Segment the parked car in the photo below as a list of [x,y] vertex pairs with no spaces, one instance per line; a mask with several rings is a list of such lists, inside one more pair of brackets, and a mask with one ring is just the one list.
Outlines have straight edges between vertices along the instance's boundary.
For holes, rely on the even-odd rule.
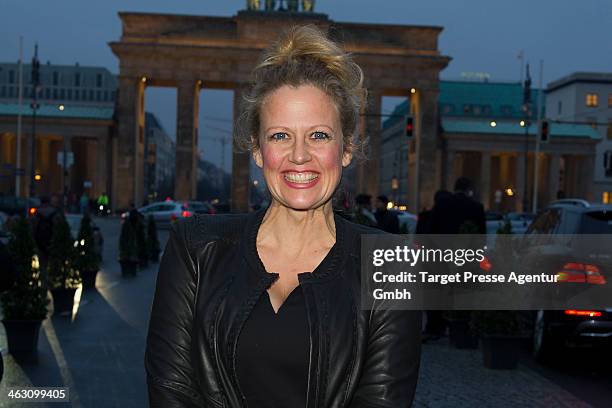
[[0,211],[0,241],[4,243],[5,244],[7,244],[9,239],[9,232],[6,224],[9,218],[8,214],[5,213]]
[[169,228],[172,222],[180,218],[190,217],[195,214],[208,214],[216,212],[215,211],[211,204],[195,201],[180,202],[168,200],[166,201],[153,203],[138,209],[138,210],[146,219],[150,215],[152,215],[159,228]]
[[524,213],[510,212],[504,215],[503,213],[487,211],[485,215],[486,219],[486,224],[487,234],[495,234],[499,227],[503,226],[506,218],[510,220],[513,234],[524,234],[536,215],[530,213]]
[[406,231],[407,234],[412,234],[416,232],[417,219],[417,215],[410,213],[406,211],[396,211],[397,216],[399,221],[400,231]]
[[[524,262],[529,263],[531,253],[537,260],[537,267],[543,272],[555,274],[566,283],[578,284],[609,284],[612,279],[612,252],[609,239],[605,238],[585,241],[564,238],[579,234],[612,234],[612,205],[591,204],[583,200],[560,200],[551,204],[537,216],[526,231],[525,239],[530,243],[530,247],[526,250]],[[533,353],[536,358],[545,361],[554,356],[564,347],[579,347],[604,345],[609,348],[612,344],[612,308],[601,310],[539,310],[533,314]],[[549,235],[552,239],[536,239],[528,240],[531,234]],[[580,245],[580,251],[575,250]]]
[[37,208],[40,207],[41,202],[39,198],[33,197],[29,198],[3,195],[0,195],[0,212],[4,212],[9,216],[25,214],[27,211],[31,216],[35,213]]
[[[104,239],[100,229],[95,223],[92,218],[91,225],[93,230],[95,251],[99,257],[102,262],[103,252]],[[66,219],[70,227],[71,232],[72,236],[75,240],[78,238],[82,219],[83,219],[83,215],[79,214],[65,214]]]

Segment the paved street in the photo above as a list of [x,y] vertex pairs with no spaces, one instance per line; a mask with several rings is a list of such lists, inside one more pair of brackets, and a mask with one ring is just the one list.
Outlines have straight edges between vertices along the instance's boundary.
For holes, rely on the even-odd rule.
[[[156,266],[152,266],[132,279],[121,279],[117,256],[119,224],[117,219],[97,219],[105,237],[104,262],[97,290],[83,293],[78,313],[73,321],[66,317],[53,317],[44,323],[39,342],[40,360],[37,365],[27,364],[18,365],[6,351],[6,337],[0,328],[0,343],[5,359],[5,377],[0,387],[0,407],[33,407],[43,404],[9,402],[4,395],[7,386],[69,386],[72,407],[147,407],[146,388],[143,365],[144,344],[149,312],[155,282]],[[545,368],[534,363],[526,352],[518,369],[506,371],[488,370],[482,367],[482,358],[479,350],[457,350],[450,347],[446,338],[424,346],[419,383],[415,407],[500,407],[523,406],[548,407],[606,407],[612,399],[612,371],[609,365],[595,365],[576,356],[578,366]],[[168,233],[160,230],[160,241],[165,242]],[[65,404],[53,403],[50,407],[69,406]]]

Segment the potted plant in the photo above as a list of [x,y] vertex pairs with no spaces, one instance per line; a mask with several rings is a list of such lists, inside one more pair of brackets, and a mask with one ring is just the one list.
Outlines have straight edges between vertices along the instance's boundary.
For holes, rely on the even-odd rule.
[[477,311],[473,312],[471,324],[474,330],[480,335],[482,346],[483,362],[485,367],[493,369],[512,369],[516,368],[519,358],[519,353],[524,337],[524,325],[519,311],[509,310],[501,311]]
[[135,223],[128,217],[123,221],[120,234],[119,245],[119,261],[121,265],[122,276],[126,277],[135,276],[137,271],[138,262],[137,233]]
[[135,224],[136,226],[137,240],[138,266],[143,269],[148,267],[149,255],[146,234],[145,226],[144,217],[138,214],[137,221]]
[[74,302],[74,297],[76,290],[82,281],[79,270],[77,268],[77,249],[78,241],[74,241],[70,231],[70,227],[66,220],[62,217],[55,226],[50,244],[50,251],[48,267],[48,276],[49,286],[53,296],[54,312],[60,314],[70,314],[72,310]]
[[36,360],[38,340],[41,322],[46,318],[48,302],[46,290],[41,280],[36,246],[27,220],[21,217],[13,227],[11,237],[7,247],[17,273],[15,283],[11,288],[0,295],[0,302],[3,312],[3,323],[5,327],[9,352],[17,358]]
[[149,215],[148,219],[147,232],[147,247],[150,260],[155,263],[159,262],[160,249],[160,245],[157,232],[156,224],[154,219],[152,215]]
[[90,289],[95,288],[95,284],[100,264],[100,258],[95,249],[94,234],[90,217],[87,213],[82,219],[76,246],[77,254],[75,265],[81,274],[84,289]]

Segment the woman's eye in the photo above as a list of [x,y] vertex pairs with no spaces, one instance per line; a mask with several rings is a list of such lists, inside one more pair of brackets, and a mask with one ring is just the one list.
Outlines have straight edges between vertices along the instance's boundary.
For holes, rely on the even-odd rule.
[[283,140],[287,138],[287,134],[286,133],[278,132],[280,133],[276,133],[270,136],[271,139],[276,141]]
[[330,138],[330,137],[327,133],[323,132],[315,132],[312,134],[312,138],[318,140],[326,140]]

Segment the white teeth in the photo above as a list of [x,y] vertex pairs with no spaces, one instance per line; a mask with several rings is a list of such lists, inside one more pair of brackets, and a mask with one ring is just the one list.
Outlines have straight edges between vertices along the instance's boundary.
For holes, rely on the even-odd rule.
[[298,183],[306,183],[310,182],[315,179],[318,178],[318,175],[314,173],[285,173],[285,176],[284,174],[285,179],[291,182]]

